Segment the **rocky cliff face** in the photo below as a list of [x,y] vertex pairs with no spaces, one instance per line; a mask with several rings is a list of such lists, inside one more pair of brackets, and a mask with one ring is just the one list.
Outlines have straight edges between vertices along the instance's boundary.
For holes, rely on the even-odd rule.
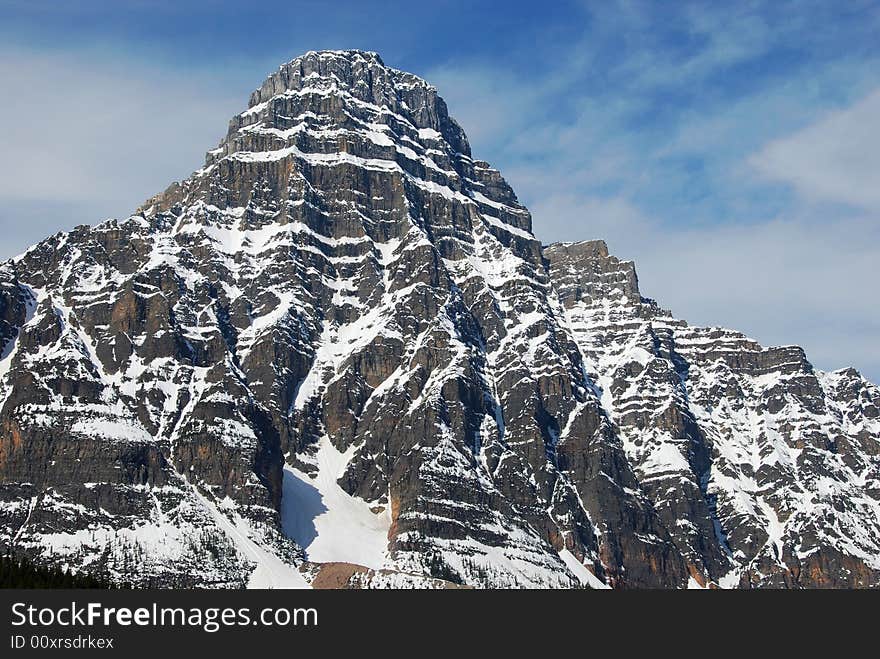
[[817,373],[799,348],[763,348],[735,331],[690,327],[640,296],[634,267],[611,256],[601,241],[542,247],[531,232],[531,218],[497,170],[472,157],[466,137],[433,88],[415,76],[388,68],[372,52],[311,52],[283,66],[262,84],[199,171],[150,200],[130,218],[53,236],[0,267],[0,546],[137,585],[242,586],[333,584],[352,586],[628,587],[741,586],[863,586],[880,584],[880,391],[852,370]]
[[880,390],[852,369],[827,374],[814,370],[799,347],[764,348],[740,333],[718,328],[693,328],[640,295],[633,265],[610,256],[603,242],[552,245],[546,250],[551,274],[565,309],[566,320],[583,354],[588,377],[597,384],[604,410],[613,422],[645,496],[662,519],[678,551],[697,571],[691,575],[700,583],[707,579],[726,586],[876,586],[880,533],[878,525],[878,451],[880,435]]

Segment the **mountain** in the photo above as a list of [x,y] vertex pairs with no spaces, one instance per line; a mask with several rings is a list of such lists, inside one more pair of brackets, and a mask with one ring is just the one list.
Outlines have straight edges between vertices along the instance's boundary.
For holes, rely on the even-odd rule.
[[616,259],[601,241],[543,245],[532,234],[531,217],[497,170],[472,157],[467,138],[434,88],[416,76],[387,67],[374,52],[310,52],[282,66],[260,86],[201,169],[148,201],[129,218],[59,233],[0,266],[0,548],[49,564],[137,586],[230,587],[301,586],[330,587],[855,587],[880,586],[880,390],[852,369],[826,373],[814,369],[798,347],[766,348],[729,329],[691,327],[640,294],[633,264]]

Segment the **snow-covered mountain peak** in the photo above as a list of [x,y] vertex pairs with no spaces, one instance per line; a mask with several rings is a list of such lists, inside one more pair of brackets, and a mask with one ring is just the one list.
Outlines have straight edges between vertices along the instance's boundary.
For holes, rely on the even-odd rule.
[[634,263],[612,256],[602,240],[542,246],[532,233],[531,217],[498,171],[471,157],[466,137],[432,86],[361,51],[320,51],[285,63],[263,83],[200,170],[151,199],[132,217],[55,235],[0,267],[0,547],[144,585],[443,585],[498,586],[876,585],[880,580],[879,391],[854,371],[819,374],[799,347],[766,348],[735,331],[690,326],[640,294]]
[[[288,133],[300,124],[325,130],[364,129],[379,138],[381,144],[389,141],[380,133],[395,132],[405,139],[435,141],[444,141],[457,152],[470,157],[469,146],[462,130],[449,116],[446,106],[435,88],[417,76],[385,66],[378,54],[361,51],[312,51],[285,64],[267,78],[251,96],[247,110],[232,120],[225,142],[231,140],[242,128],[259,124],[264,128]],[[300,110],[295,116],[289,113],[290,109]]]

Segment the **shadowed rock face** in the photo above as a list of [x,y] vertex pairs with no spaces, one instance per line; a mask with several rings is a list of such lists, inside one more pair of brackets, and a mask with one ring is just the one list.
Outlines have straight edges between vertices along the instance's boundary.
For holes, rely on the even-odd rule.
[[[148,201],[132,217],[53,236],[0,267],[0,545],[139,585],[220,586],[305,585],[308,573],[326,585],[578,586],[582,581],[619,587],[748,586],[866,586],[880,582],[879,390],[853,371],[815,372],[799,348],[764,348],[734,331],[690,327],[640,296],[633,264],[618,261],[600,241],[542,247],[531,233],[531,218],[497,170],[471,156],[466,137],[432,87],[415,76],[388,68],[372,52],[311,52],[284,65],[264,82],[200,171]],[[345,459],[332,477],[344,491],[390,519],[382,566],[321,568],[281,531],[282,501],[284,464],[319,477],[326,468],[317,447],[328,444]]]

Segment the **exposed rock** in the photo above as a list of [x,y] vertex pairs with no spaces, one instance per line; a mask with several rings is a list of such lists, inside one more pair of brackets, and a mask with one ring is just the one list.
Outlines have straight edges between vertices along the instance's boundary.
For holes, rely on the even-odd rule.
[[[735,331],[688,326],[640,295],[634,266],[611,256],[601,241],[542,247],[531,232],[531,217],[497,170],[471,156],[467,139],[432,86],[412,75],[386,67],[374,53],[326,51],[297,57],[266,80],[199,171],[146,202],[134,216],[53,236],[0,267],[0,547],[136,585],[404,587],[544,587],[855,586],[880,584],[880,391],[853,370],[818,373],[797,347],[764,348]],[[315,566],[282,530],[284,508],[305,503],[283,499],[284,462],[312,475],[321,474],[313,456],[322,440],[346,457],[344,467],[330,476],[349,494],[391,521],[382,568],[337,563]]]
[[717,328],[693,328],[640,295],[633,265],[609,255],[603,242],[550,245],[545,252],[572,331],[582,351],[588,376],[599,386],[602,404],[616,428],[642,488],[698,583],[707,579],[727,585],[818,586],[854,587],[877,584],[880,552],[877,443],[880,427],[873,412],[880,390],[851,369],[828,374],[814,370],[799,347],[764,348],[741,334]]
[[338,562],[317,564],[306,562],[299,569],[305,574],[312,588],[317,589],[424,589],[458,589],[467,587],[444,580],[428,578],[422,575],[413,575],[387,570],[375,570],[358,565]]

